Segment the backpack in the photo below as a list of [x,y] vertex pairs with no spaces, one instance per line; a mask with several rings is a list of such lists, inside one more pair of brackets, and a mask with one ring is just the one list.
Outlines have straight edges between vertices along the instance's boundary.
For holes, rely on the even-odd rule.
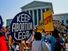
[[56,38],[56,43],[55,50],[60,50],[62,47],[60,40],[60,38]]

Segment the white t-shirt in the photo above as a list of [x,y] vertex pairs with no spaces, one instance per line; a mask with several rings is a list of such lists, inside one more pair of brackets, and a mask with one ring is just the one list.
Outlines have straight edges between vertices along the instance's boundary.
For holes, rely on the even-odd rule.
[[34,40],[32,44],[32,51],[49,51],[49,49],[46,43],[45,42],[40,40],[41,41],[36,41]]
[[42,50],[41,45],[41,41],[33,41],[32,46],[32,51],[41,51]]

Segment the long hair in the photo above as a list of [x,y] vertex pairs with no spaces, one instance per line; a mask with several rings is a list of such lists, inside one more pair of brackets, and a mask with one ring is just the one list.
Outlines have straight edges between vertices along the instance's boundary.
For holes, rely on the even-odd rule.
[[36,39],[34,40],[41,40],[42,36],[40,32],[35,32],[34,38]]
[[1,31],[0,32],[0,37],[4,35],[5,33]]

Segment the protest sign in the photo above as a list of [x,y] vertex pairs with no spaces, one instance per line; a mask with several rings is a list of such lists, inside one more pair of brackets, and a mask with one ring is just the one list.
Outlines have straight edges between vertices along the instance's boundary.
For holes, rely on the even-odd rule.
[[16,40],[17,41],[26,40],[31,36],[33,27],[33,23],[32,18],[28,13],[24,12],[21,12],[17,14],[12,21],[10,26],[10,30],[11,34],[15,41]]

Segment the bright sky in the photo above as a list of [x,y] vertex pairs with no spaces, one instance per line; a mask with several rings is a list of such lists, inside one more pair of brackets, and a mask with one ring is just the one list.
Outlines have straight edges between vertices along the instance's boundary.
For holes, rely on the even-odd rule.
[[[21,7],[31,2],[34,1],[34,0],[0,0],[0,14],[2,17],[4,22],[4,25],[6,25],[6,19],[12,19],[18,13],[21,12],[20,6]],[[37,0],[37,1],[52,2],[54,11],[55,14],[59,14],[59,13],[68,13],[68,6],[67,5],[68,5],[68,0]],[[36,1],[36,0],[35,0]]]

